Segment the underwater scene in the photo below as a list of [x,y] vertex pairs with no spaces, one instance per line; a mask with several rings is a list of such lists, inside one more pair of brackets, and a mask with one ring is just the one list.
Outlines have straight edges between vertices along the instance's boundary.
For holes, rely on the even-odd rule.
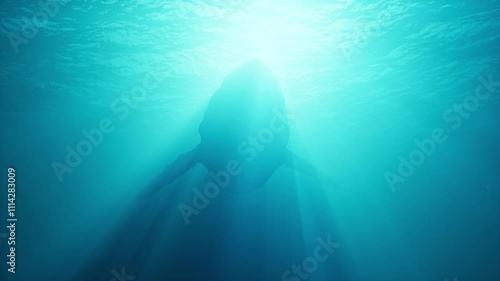
[[500,1],[320,0],[227,0],[78,0],[2,0],[0,4],[0,175],[0,280],[10,281],[360,281],[500,281]]

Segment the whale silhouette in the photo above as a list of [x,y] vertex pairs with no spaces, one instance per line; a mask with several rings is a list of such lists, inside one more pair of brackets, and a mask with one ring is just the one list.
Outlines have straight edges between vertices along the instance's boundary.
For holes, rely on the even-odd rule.
[[202,122],[199,126],[200,142],[195,148],[186,153],[179,156],[174,162],[167,164],[164,170],[140,193],[139,198],[143,198],[151,196],[164,186],[174,181],[199,163],[205,166],[211,176],[213,181],[221,183],[225,190],[237,193],[244,193],[252,191],[264,185],[277,169],[283,165],[297,170],[308,176],[318,178],[318,173],[314,166],[287,149],[290,133],[287,117],[284,97],[276,79],[269,69],[260,61],[253,59],[240,66],[226,77],[220,87],[212,96]]

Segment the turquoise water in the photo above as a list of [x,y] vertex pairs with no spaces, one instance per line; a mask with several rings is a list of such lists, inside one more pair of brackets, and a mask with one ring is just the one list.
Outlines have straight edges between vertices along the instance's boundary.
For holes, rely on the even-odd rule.
[[[63,2],[3,1],[0,5],[1,60],[1,168],[15,167],[17,183],[16,275],[6,272],[7,243],[1,242],[2,280],[120,280],[124,271],[135,280],[382,280],[387,281],[500,280],[499,171],[500,109],[500,1],[481,1],[143,1],[67,1]],[[198,128],[211,97],[227,75],[243,63],[256,57],[272,71],[284,95],[290,131],[288,148],[315,166],[322,174],[319,182],[293,169],[280,166],[266,184],[245,195],[222,192],[186,224],[178,205],[192,203],[193,188],[203,188],[208,171],[200,164],[147,200],[137,201],[136,196],[168,164],[200,143]],[[336,245],[320,252],[328,258],[304,261],[329,239]],[[221,140],[231,133],[220,129]],[[7,213],[2,210],[0,218],[3,226]],[[98,129],[103,137],[90,138]],[[84,155],[73,155],[80,148]]]

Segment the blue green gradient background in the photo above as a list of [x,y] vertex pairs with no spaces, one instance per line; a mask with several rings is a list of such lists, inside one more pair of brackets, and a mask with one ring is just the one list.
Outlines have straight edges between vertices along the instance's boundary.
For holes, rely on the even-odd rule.
[[[2,232],[6,216],[6,189],[7,166],[17,169],[17,272],[15,276],[6,273],[6,242],[1,242],[1,280],[112,280],[111,270],[124,268],[138,280],[282,280],[282,273],[309,256],[317,245],[316,238],[329,236],[342,245],[307,280],[399,281],[500,280],[500,151],[500,87],[454,130],[442,115],[476,91],[479,76],[500,80],[500,1],[478,1],[67,1],[16,53],[8,37],[22,34],[23,20],[43,10],[36,1],[3,1],[0,5],[0,68],[1,172],[6,188],[0,187]],[[314,184],[308,177],[282,167],[265,186],[247,195],[222,194],[186,226],[176,206],[191,199],[193,187],[202,187],[206,170],[199,165],[172,185],[182,191],[173,195],[168,187],[148,201],[138,203],[134,197],[164,166],[199,143],[198,126],[211,96],[228,73],[252,57],[263,61],[276,75],[286,99],[291,135],[289,147],[336,181],[337,186]],[[437,127],[445,130],[448,137],[405,182],[391,190],[384,175],[388,171],[397,173],[400,155],[406,158],[417,148],[414,141],[428,138]],[[114,128],[81,164],[59,181],[52,167],[54,161],[65,163],[66,146],[74,147],[85,138],[81,131],[96,129],[104,118],[112,119]],[[134,103],[126,117],[112,110],[112,103],[121,103],[145,77],[155,77],[159,83],[142,101]]]

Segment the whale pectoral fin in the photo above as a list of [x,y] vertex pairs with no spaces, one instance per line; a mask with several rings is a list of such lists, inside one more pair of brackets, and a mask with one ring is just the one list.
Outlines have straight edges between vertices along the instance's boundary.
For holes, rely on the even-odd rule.
[[287,151],[284,162],[285,166],[297,170],[305,175],[313,178],[319,182],[320,181],[325,183],[333,187],[338,187],[337,183],[332,179],[324,173],[320,171],[313,165],[303,158],[299,156],[293,152]]
[[185,173],[199,162],[197,154],[197,148],[196,148],[188,152],[179,156],[175,161],[171,163],[166,165],[162,173],[155,177],[156,178],[152,181],[139,193],[138,198],[141,199],[147,198],[151,196],[160,190],[164,186],[174,181]]

